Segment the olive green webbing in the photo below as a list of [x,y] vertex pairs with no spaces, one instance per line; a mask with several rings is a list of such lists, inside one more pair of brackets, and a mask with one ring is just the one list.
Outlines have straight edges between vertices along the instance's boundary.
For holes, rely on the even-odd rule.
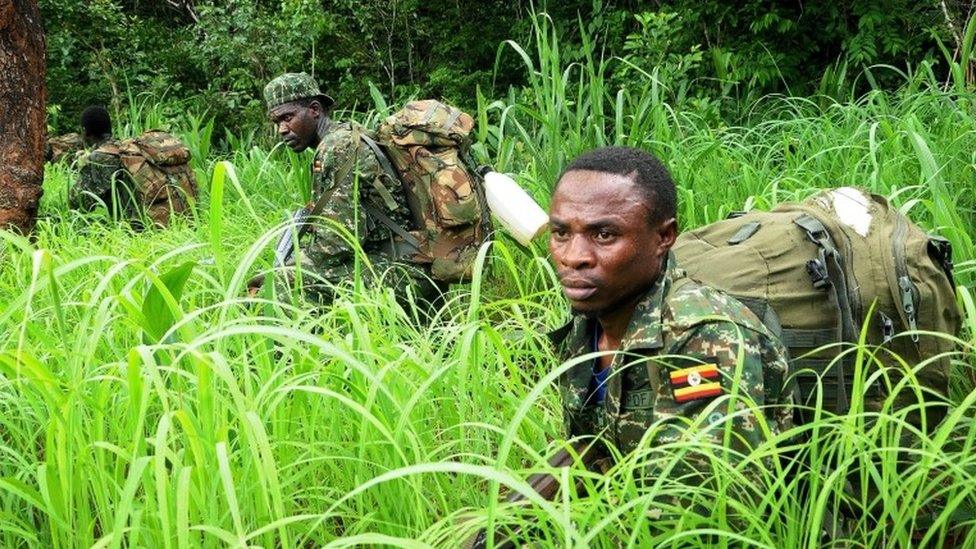
[[[821,281],[814,281],[815,286],[821,282],[830,286],[828,294],[837,313],[835,341],[856,341],[859,330],[855,326],[851,309],[845,273],[841,264],[842,259],[828,231],[821,221],[808,214],[804,214],[794,219],[794,223],[804,230],[808,237],[818,246],[820,265],[826,268],[827,278]],[[836,394],[831,396],[837,413],[845,413],[849,408],[849,404],[844,375],[844,360],[839,361],[833,368],[837,379]]]

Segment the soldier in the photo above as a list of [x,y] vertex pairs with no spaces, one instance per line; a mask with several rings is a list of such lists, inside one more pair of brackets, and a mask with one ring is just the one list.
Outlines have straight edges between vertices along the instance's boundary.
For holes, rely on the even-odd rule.
[[110,114],[103,106],[94,105],[86,108],[81,115],[82,137],[85,146],[90,152],[81,156],[79,163],[79,180],[69,191],[69,204],[72,209],[91,211],[101,205],[108,207],[113,218],[133,217],[136,211],[134,198],[128,187],[119,155],[108,154],[97,149],[106,144],[118,147],[118,141],[113,139]]
[[98,146],[112,139],[112,128],[110,115],[105,107],[98,105],[93,105],[87,107],[82,113],[81,117],[82,135],[82,139],[85,147],[90,149]]
[[72,132],[48,139],[46,147],[45,160],[55,163],[65,159],[71,159],[79,155],[86,150],[90,150],[100,145],[112,137],[110,116],[105,108],[101,106],[93,105],[87,107],[82,113],[81,118],[82,134]]
[[[625,454],[635,449],[655,422],[649,443],[654,447],[680,439],[686,427],[696,419],[702,422],[706,440],[722,445],[727,424],[731,429],[732,456],[760,443],[764,437],[757,414],[762,414],[773,434],[792,425],[791,392],[784,387],[788,370],[786,350],[745,306],[724,293],[699,284],[685,276],[669,251],[676,238],[676,191],[671,177],[660,161],[648,153],[634,148],[608,147],[587,152],[572,162],[560,176],[552,198],[550,220],[550,251],[573,315],[568,324],[552,334],[562,361],[591,352],[612,352],[570,368],[560,379],[565,426],[570,436],[598,435]],[[705,463],[691,469],[704,470],[709,466]]]
[[286,73],[266,84],[264,95],[270,120],[284,143],[297,153],[313,147],[316,152],[311,166],[313,202],[324,201],[318,216],[329,221],[314,223],[310,236],[279,276],[278,282],[296,282],[296,265],[300,267],[303,295],[312,302],[329,303],[333,299],[335,285],[354,278],[357,246],[362,249],[372,268],[362,265],[361,274],[370,281],[374,275],[397,291],[398,297],[403,297],[408,286],[419,296],[431,300],[439,293],[426,268],[402,260],[406,255],[399,237],[375,216],[380,212],[402,228],[413,229],[415,222],[400,183],[383,170],[376,155],[359,138],[367,131],[353,124],[333,121],[329,115],[334,99],[322,93],[314,79],[306,73]]
[[195,175],[189,164],[190,152],[186,146],[172,135],[156,130],[150,130],[135,138],[118,141],[112,135],[110,118],[106,108],[99,106],[90,106],[82,114],[83,137],[86,147],[93,149],[79,159],[79,179],[68,195],[71,209],[90,211],[101,205],[107,206],[113,219],[127,219],[137,228],[141,228],[144,219],[158,226],[167,226],[172,214],[188,212],[197,195]]

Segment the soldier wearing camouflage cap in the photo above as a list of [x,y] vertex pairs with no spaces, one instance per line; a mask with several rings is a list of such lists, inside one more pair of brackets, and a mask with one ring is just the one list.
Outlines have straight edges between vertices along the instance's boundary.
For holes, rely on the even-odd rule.
[[[792,425],[792,392],[786,387],[788,367],[786,349],[744,305],[722,292],[698,284],[681,272],[670,249],[676,238],[676,192],[666,168],[650,154],[633,148],[609,147],[588,152],[571,163],[559,179],[551,201],[550,250],[560,281],[574,313],[570,322],[551,336],[563,361],[596,351],[608,353],[570,368],[559,378],[566,430],[570,436],[596,435],[625,454],[635,449],[654,424],[645,446],[655,447],[681,439],[695,419],[700,419],[701,440],[724,445],[726,428],[731,430],[732,457],[760,444],[765,439],[763,424],[776,434]],[[699,465],[670,475],[690,478],[711,468],[706,457]],[[696,463],[693,454],[684,463]]]
[[[368,204],[374,212],[379,212],[401,227],[412,229],[415,223],[400,182],[385,172],[371,149],[362,143],[361,136],[370,134],[364,128],[334,121],[328,116],[334,101],[320,90],[314,78],[305,73],[286,73],[266,84],[264,95],[269,117],[282,141],[297,153],[312,147],[315,151],[312,166],[312,201],[325,200],[319,216],[332,223],[315,223],[297,257],[290,259],[286,269],[276,275],[276,289],[284,291],[296,282],[296,267],[301,269],[302,290],[306,299],[320,303],[332,302],[335,286],[354,280],[357,248],[364,252],[368,267],[360,270],[364,277],[378,280],[395,288],[402,297],[409,286],[421,297],[431,299],[438,294],[438,289],[431,281],[425,268],[402,260],[391,230],[366,209]],[[351,156],[354,169],[344,173],[343,168]]]

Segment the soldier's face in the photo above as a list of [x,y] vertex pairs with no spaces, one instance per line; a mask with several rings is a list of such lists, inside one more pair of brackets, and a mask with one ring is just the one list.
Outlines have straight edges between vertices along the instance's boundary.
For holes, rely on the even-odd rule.
[[567,172],[558,183],[552,198],[550,212],[550,251],[566,296],[575,312],[598,318],[611,314],[631,314],[641,294],[650,288],[660,275],[663,262],[676,236],[674,218],[651,225],[649,221],[651,206],[638,191],[630,177],[593,171],[581,170]]
[[269,116],[279,136],[286,145],[296,152],[301,152],[316,142],[318,121],[322,114],[321,110],[316,108],[317,104],[313,103],[311,107],[304,107],[297,103],[288,103],[274,108],[269,111]]

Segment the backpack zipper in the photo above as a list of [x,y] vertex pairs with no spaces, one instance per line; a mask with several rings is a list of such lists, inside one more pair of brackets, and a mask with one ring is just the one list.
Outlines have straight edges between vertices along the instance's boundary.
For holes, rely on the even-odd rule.
[[[896,275],[900,292],[900,302],[908,323],[908,328],[914,332],[917,328],[917,318],[918,290],[910,278],[905,257],[905,235],[907,227],[903,216],[896,212],[896,223],[892,243]],[[917,333],[912,333],[910,337],[914,343],[918,343],[919,337]]]
[[883,344],[887,344],[893,339],[894,335],[894,325],[892,319],[883,312],[879,311],[882,323]]

